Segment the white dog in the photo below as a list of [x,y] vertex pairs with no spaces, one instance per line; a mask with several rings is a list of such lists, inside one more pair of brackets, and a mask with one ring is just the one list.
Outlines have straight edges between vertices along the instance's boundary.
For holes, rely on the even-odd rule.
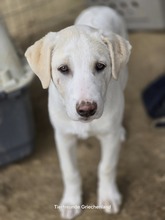
[[[61,202],[61,216],[67,219],[71,219],[80,213],[80,209],[74,208],[81,205],[82,201],[81,179],[77,168],[76,151],[76,141],[78,137],[82,138],[86,138],[90,136],[95,136],[100,140],[102,153],[98,171],[98,204],[108,213],[118,213],[121,202],[121,196],[116,185],[116,168],[123,132],[122,122],[124,107],[124,100],[123,91],[125,87],[127,79],[127,70],[126,65],[129,59],[131,47],[127,40],[127,33],[123,22],[120,16],[113,10],[107,7],[101,6],[89,8],[82,12],[76,21],[75,25],[62,30],[56,33],[52,32],[47,35],[26,50],[25,55],[32,69],[41,81],[43,88],[49,88],[49,111],[51,122],[53,126],[62,172],[64,184],[64,193]],[[111,210],[107,207],[111,205]]]

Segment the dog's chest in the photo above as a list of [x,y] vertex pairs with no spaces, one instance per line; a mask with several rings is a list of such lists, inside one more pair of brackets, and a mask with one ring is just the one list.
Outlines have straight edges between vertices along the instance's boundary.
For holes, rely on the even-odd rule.
[[97,119],[97,120],[88,123],[76,122],[72,122],[68,128],[68,133],[76,135],[80,138],[85,139],[92,136],[96,136],[107,133],[107,131],[111,132],[112,123],[111,125],[110,121],[108,117],[106,121]]
[[90,123],[74,122],[73,123],[70,129],[72,130],[70,132],[76,135],[80,138],[85,139],[89,137],[90,136],[95,135],[95,132],[94,132],[92,124]]

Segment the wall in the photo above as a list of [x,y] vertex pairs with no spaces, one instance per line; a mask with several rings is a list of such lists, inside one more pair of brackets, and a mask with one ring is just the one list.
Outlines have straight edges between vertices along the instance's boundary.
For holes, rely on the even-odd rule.
[[86,0],[0,0],[0,9],[1,19],[4,20],[14,41],[18,46],[24,50],[25,48],[48,32],[51,31],[57,31],[62,28],[72,24],[75,18],[79,13],[82,9],[86,7]]

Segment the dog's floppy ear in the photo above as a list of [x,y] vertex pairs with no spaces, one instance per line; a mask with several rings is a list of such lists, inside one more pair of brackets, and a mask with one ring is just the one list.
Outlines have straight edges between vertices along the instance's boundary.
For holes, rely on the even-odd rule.
[[114,79],[118,79],[118,78],[120,71],[127,63],[128,62],[131,51],[131,47],[132,48],[129,42],[123,38],[116,34],[110,33],[109,36],[102,36],[102,38],[103,42],[107,45],[110,53],[110,56],[112,64],[112,74],[114,78]]
[[25,55],[30,66],[33,71],[39,78],[42,84],[42,86],[44,89],[48,88],[50,82],[51,76],[51,55],[53,47],[55,43],[55,39],[56,33],[50,32],[44,37],[36,42],[26,50]]

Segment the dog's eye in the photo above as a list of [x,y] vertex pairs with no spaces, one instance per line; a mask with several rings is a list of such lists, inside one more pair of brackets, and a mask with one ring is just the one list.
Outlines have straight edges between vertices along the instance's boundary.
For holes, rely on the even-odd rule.
[[106,65],[104,63],[98,62],[97,62],[95,66],[96,71],[99,72],[105,69]]
[[59,71],[64,74],[68,74],[69,72],[69,67],[66,65],[62,65],[58,68],[58,72]]

